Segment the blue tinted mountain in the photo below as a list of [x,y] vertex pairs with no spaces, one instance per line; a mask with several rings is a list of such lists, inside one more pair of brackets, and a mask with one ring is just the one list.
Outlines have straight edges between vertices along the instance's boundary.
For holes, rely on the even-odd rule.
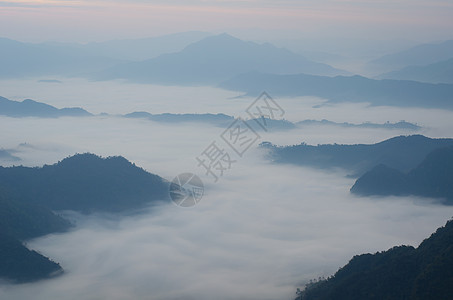
[[230,90],[241,91],[251,96],[258,95],[264,90],[274,96],[314,96],[327,99],[331,102],[367,102],[373,105],[382,105],[406,107],[418,107],[441,108],[453,109],[453,101],[451,95],[453,95],[453,84],[435,84],[396,80],[376,80],[358,76],[340,76],[332,77],[308,75],[307,74],[285,75],[268,74],[255,72],[250,72],[232,78],[220,84],[219,86]]
[[91,114],[81,108],[65,108],[59,109],[50,105],[29,99],[23,100],[22,102],[14,101],[8,99],[0,96],[0,115],[3,115],[11,117],[51,117],[74,116],[90,116]]
[[416,248],[409,246],[398,246],[382,252],[354,256],[348,264],[341,268],[329,279],[309,284],[297,299],[302,300],[344,300],[381,299],[398,300],[403,299],[426,300],[451,299],[453,294],[453,221],[449,221],[445,226],[440,228]]
[[19,157],[15,156],[8,151],[3,149],[0,149],[0,162],[3,161],[9,161],[7,162],[14,161],[19,161],[20,159]]
[[56,263],[36,252],[28,249],[23,245],[22,241],[28,239],[56,232],[63,232],[70,228],[71,224],[66,220],[57,215],[47,208],[37,205],[22,202],[18,200],[14,200],[7,195],[9,193],[0,188],[0,278],[17,283],[27,282],[51,277],[62,273],[63,269]]
[[24,246],[22,242],[17,239],[6,234],[2,231],[0,231],[0,279],[15,283],[24,283],[54,277],[63,273],[63,270],[59,264],[52,261],[48,258]]
[[178,123],[181,122],[197,122],[209,123],[214,125],[218,125],[226,123],[233,121],[234,117],[223,114],[212,114],[208,113],[204,114],[173,114],[169,113],[157,114],[151,114],[147,112],[135,112],[124,115],[124,117],[131,118],[143,118],[151,120],[151,121],[160,122]]
[[122,78],[134,81],[161,84],[206,85],[217,84],[241,73],[253,71],[268,72],[280,74],[288,74],[300,73],[330,75],[346,74],[347,72],[336,69],[328,65],[311,61],[299,55],[282,48],[278,48],[270,44],[260,44],[240,40],[227,34],[215,35],[191,44],[179,52],[167,54],[145,61],[122,64],[108,69],[97,75],[97,79],[107,79]]
[[178,33],[155,37],[139,39],[113,40],[102,42],[95,42],[82,45],[71,45],[94,55],[130,61],[141,61],[153,58],[163,54],[176,52],[180,51],[190,44],[198,41],[211,35],[210,33],[197,31],[186,32]]
[[446,83],[453,84],[453,57],[451,59],[424,66],[410,66],[397,71],[390,72],[380,75],[379,78],[393,79],[404,80],[411,80],[423,82],[436,83]]
[[19,78],[31,76],[54,75],[77,76],[82,76],[88,73],[99,71],[112,66],[121,62],[121,60],[98,56],[80,50],[80,49],[44,44],[38,44],[24,43],[4,38],[0,38],[0,48],[2,54],[0,58],[0,78]]
[[439,198],[445,200],[446,204],[453,205],[453,147],[447,147],[432,151],[419,165],[408,173],[404,173],[393,168],[384,165],[380,165],[374,168],[359,178],[351,189],[351,192],[360,195],[379,195],[383,196],[394,195],[398,196],[405,195],[413,195],[427,197]]
[[374,60],[368,64],[372,67],[380,67],[384,69],[388,69],[395,70],[410,66],[420,66],[434,64],[438,62],[445,61],[453,58],[453,40],[449,40],[439,43],[423,44],[412,47],[406,50],[386,55]]
[[96,211],[115,212],[139,208],[145,205],[168,200],[167,182],[157,175],[151,174],[131,163],[122,157],[101,158],[92,154],[79,154],[63,160],[53,165],[46,165],[41,168],[17,167],[0,167],[0,188],[3,188],[13,196],[25,202],[43,206],[55,210],[72,210],[86,212]]
[[377,165],[384,164],[390,166],[402,172],[407,172],[414,168],[433,150],[449,146],[453,146],[453,139],[433,139],[420,135],[414,135],[410,136],[399,136],[374,144],[365,144],[347,145],[331,144],[315,146],[304,144],[280,147],[267,143],[260,144],[265,148],[269,150],[269,158],[278,163],[287,163],[320,168],[341,168],[352,172],[354,176],[359,176],[370,170]]
[[371,128],[394,129],[398,129],[403,130],[416,131],[421,129],[421,127],[413,123],[408,122],[404,121],[400,121],[395,123],[388,122],[380,124],[378,123],[374,123],[368,122],[359,124],[355,124],[346,122],[340,123],[327,120],[324,119],[319,121],[317,120],[306,120],[297,122],[296,125],[304,126],[305,125],[323,125],[338,126],[348,128]]
[[72,226],[68,221],[53,212],[55,210],[73,210],[83,212],[113,212],[118,213],[138,209],[148,205],[168,201],[168,183],[160,177],[149,173],[121,157],[101,158],[92,154],[79,154],[63,160],[53,165],[46,165],[40,168],[16,167],[0,167],[0,279],[18,283],[29,282],[54,276],[63,273],[61,266],[42,255],[28,248],[22,243],[28,239],[56,232],[64,232]]
[[[169,113],[157,114],[151,114],[147,112],[134,112],[129,114],[124,115],[124,117],[131,118],[142,118],[157,122],[174,123],[188,122],[191,123],[205,123],[220,127],[229,127],[234,122],[235,117],[223,114],[213,114],[209,113],[201,114],[173,114]],[[296,128],[295,124],[285,120],[281,120],[265,118],[265,125],[263,119],[257,120],[261,123],[263,123],[266,130],[284,130]],[[260,126],[255,119],[252,119],[244,121],[254,130],[263,130],[263,127]]]

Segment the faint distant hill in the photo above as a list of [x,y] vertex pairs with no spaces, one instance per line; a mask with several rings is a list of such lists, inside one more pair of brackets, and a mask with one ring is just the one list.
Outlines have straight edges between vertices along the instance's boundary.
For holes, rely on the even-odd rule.
[[447,204],[453,205],[453,147],[449,147],[434,150],[424,159],[422,163],[408,173],[404,173],[393,168],[392,165],[379,165],[359,178],[351,189],[352,193],[363,195],[379,195],[383,196],[392,195],[412,195],[445,199]]
[[341,168],[353,172],[353,175],[360,176],[377,165],[384,164],[391,166],[402,172],[407,172],[416,166],[432,151],[436,149],[449,146],[453,146],[453,139],[433,139],[420,135],[414,135],[410,136],[400,136],[392,138],[376,144],[367,144],[345,145],[334,144],[320,145],[315,146],[303,144],[291,146],[278,147],[269,143],[262,143],[261,146],[269,150],[269,156],[274,162],[281,163],[287,163],[322,168]]
[[84,51],[100,56],[130,61],[141,61],[153,58],[163,54],[181,51],[185,47],[190,44],[198,41],[211,35],[209,32],[190,31],[188,32],[184,32],[148,38],[134,39],[125,39],[113,40],[102,42],[95,42],[82,45],[72,45],[72,47],[76,47]]
[[15,156],[8,151],[3,149],[0,149],[0,161],[19,161],[20,159],[19,157]]
[[355,124],[346,122],[340,123],[327,120],[324,119],[319,121],[317,120],[305,120],[297,122],[296,125],[300,126],[311,125],[319,125],[336,126],[348,128],[366,128],[393,129],[397,129],[413,131],[417,131],[422,128],[416,124],[404,121],[400,121],[395,123],[388,122],[380,124],[376,123],[367,122],[359,124]]
[[106,211],[113,212],[139,208],[145,205],[158,201],[166,201],[168,197],[167,182],[157,175],[151,174],[131,163],[122,157],[101,158],[92,154],[79,154],[65,159],[54,165],[46,165],[41,168],[15,167],[0,167],[0,185],[13,196],[25,202],[44,206],[54,210],[73,210],[86,212],[97,211]]
[[339,76],[333,77],[309,75],[305,74],[285,75],[268,74],[255,72],[251,72],[236,76],[220,84],[219,86],[226,89],[245,92],[248,95],[256,95],[265,90],[272,95],[277,96],[315,96],[327,99],[333,102],[368,102],[374,105],[387,105],[391,106],[444,108],[453,109],[453,103],[451,95],[453,95],[453,84],[438,84],[422,83],[413,81],[391,80],[376,80],[367,78],[360,76]]
[[89,73],[101,70],[121,62],[121,60],[99,56],[76,49],[72,48],[45,44],[36,44],[20,42],[4,38],[0,38],[0,48],[2,54],[0,58],[0,78],[19,78],[31,76],[52,75],[79,76]]
[[[209,113],[201,114],[174,114],[170,113],[156,114],[151,114],[147,112],[134,112],[129,114],[124,115],[124,117],[131,118],[142,118],[157,122],[172,123],[202,123],[220,127],[228,127],[234,122],[235,118],[231,116],[219,113],[220,114],[213,114]],[[272,120],[266,117],[266,130],[286,130],[296,128],[295,124],[286,120]],[[244,121],[254,130],[259,131],[263,130],[260,126],[254,119]],[[261,119],[259,123],[263,123]]]
[[439,62],[448,60],[453,58],[453,40],[449,40],[439,43],[422,44],[397,53],[389,54],[372,61],[369,63],[369,67],[380,68],[383,70],[395,70],[410,66],[421,66],[433,64]]
[[23,100],[22,102],[14,101],[8,99],[0,96],[0,115],[3,115],[11,117],[48,117],[79,116],[90,116],[91,114],[81,108],[65,108],[59,109],[47,104],[39,102],[29,99]]
[[329,279],[309,284],[305,288],[295,300],[348,300],[381,299],[397,300],[404,299],[421,299],[428,300],[451,299],[453,294],[453,285],[451,284],[453,277],[453,221],[448,221],[446,225],[440,228],[427,239],[422,242],[417,249],[411,246],[398,246],[385,251],[372,254],[365,254],[354,256],[348,264],[341,268]]
[[404,80],[411,80],[423,82],[436,83],[446,83],[453,84],[453,57],[451,59],[424,66],[410,66],[396,71],[385,73],[379,76],[379,78],[393,79]]
[[[318,120],[305,120],[294,123],[283,119],[281,120],[265,118],[266,120],[266,130],[288,130],[303,126],[311,125],[320,126],[336,126],[348,128],[371,128],[394,129],[416,131],[420,129],[421,127],[410,122],[402,121],[395,123],[388,122],[383,124],[371,123],[354,124],[345,122],[346,123],[339,123],[326,120],[316,121]],[[157,114],[153,114],[146,112],[133,112],[122,116],[129,118],[141,118],[151,120],[157,122],[180,123],[182,122],[197,123],[203,123],[221,127],[227,127],[236,119],[232,116],[221,114],[212,114],[208,113],[204,114],[173,114],[169,113]],[[253,129],[257,131],[261,131],[264,129],[253,119],[245,121]],[[258,122],[263,124],[263,120],[259,118]]]
[[161,84],[206,85],[216,84],[241,73],[253,71],[268,72],[280,74],[306,73],[311,74],[335,75],[347,73],[324,64],[314,62],[283,48],[278,48],[270,44],[260,44],[240,40],[227,34],[222,34],[215,36],[211,36],[191,44],[179,52],[167,54],[145,61],[122,64],[108,69],[97,75],[97,79],[110,79],[121,78],[133,81]]
[[234,117],[219,113],[220,114],[213,114],[209,113],[203,114],[175,114],[169,113],[157,114],[153,114],[146,112],[135,112],[124,115],[124,117],[129,118],[142,118],[157,122],[161,122],[176,123],[185,122],[208,123],[214,125],[218,125],[234,121]]

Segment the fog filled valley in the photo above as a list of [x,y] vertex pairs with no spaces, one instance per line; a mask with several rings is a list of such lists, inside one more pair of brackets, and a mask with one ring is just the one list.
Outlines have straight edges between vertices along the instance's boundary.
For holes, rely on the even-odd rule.
[[154,299],[159,300],[242,299],[349,300],[380,299],[453,299],[453,76],[452,4],[444,1],[262,1],[94,1],[0,1],[0,299]]
[[[39,85],[56,85],[45,99],[41,94],[37,100],[60,107],[78,106],[100,115],[50,118],[29,117],[17,118],[0,116],[2,132],[2,148],[18,160],[3,158],[3,166],[21,165],[34,167],[53,164],[77,153],[92,153],[105,157],[121,155],[138,166],[169,181],[182,172],[198,173],[205,185],[205,193],[200,203],[192,208],[182,208],[170,203],[156,205],[121,216],[104,212],[96,212],[88,215],[67,211],[58,212],[76,225],[69,232],[52,234],[27,241],[26,245],[60,264],[66,273],[53,279],[17,285],[2,284],[1,296],[10,299],[22,299],[32,294],[37,299],[86,297],[93,298],[211,299],[221,294],[230,299],[292,299],[296,289],[314,278],[329,276],[356,254],[380,251],[402,244],[416,246],[453,215],[453,207],[443,205],[434,199],[409,196],[369,197],[357,196],[348,192],[355,180],[349,171],[341,168],[319,169],[315,167],[273,163],[268,154],[268,149],[255,145],[233,164],[216,183],[194,159],[213,141],[219,138],[225,128],[202,122],[169,123],[120,116],[136,110],[154,113],[225,113],[237,117],[246,117],[245,110],[255,99],[219,89],[187,87],[143,86],[138,92],[135,84],[116,82],[102,82],[105,93],[89,92],[94,85],[89,81],[77,80],[75,89],[70,79],[59,84],[25,81],[30,90],[21,89],[22,96],[39,92]],[[422,134],[433,138],[447,137],[453,122],[453,112],[418,108],[370,107],[366,105],[338,104],[321,105],[326,101],[318,98],[302,97],[298,98],[280,98],[276,100],[285,110],[285,119],[294,122],[305,120],[328,120],[358,124],[369,122],[381,124],[403,120],[416,123],[421,129],[345,127],[333,124],[312,123],[289,129],[260,131],[259,143],[267,141],[281,146],[305,143],[309,145],[328,144],[372,144],[401,135]],[[5,97],[16,98],[13,89],[24,81],[2,81],[2,89]],[[125,94],[139,93],[146,96],[129,97],[126,102],[114,90],[120,90]]]

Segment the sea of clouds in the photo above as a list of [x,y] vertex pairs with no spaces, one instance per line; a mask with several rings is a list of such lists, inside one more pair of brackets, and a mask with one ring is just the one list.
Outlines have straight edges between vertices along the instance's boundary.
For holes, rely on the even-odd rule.
[[[136,111],[185,113],[224,113],[245,117],[245,110],[254,98],[236,98],[240,93],[205,87],[169,87],[129,84],[120,82],[88,82],[77,79],[63,79],[61,83],[39,83],[35,80],[0,81],[1,96],[17,100],[31,98],[60,107],[80,106],[93,113],[108,112],[113,116],[49,119],[0,117],[0,147],[11,150],[27,166],[50,164],[76,153],[91,152],[102,156],[121,155],[140,166],[169,180],[183,172],[197,173],[205,184],[205,195],[197,207],[181,208],[172,204],[149,208],[140,214],[121,217],[103,214],[83,215],[72,212],[63,212],[78,225],[70,233],[50,235],[26,242],[28,246],[60,263],[66,274],[55,279],[20,285],[0,285],[0,298],[11,299],[185,299],[293,299],[296,288],[313,278],[331,275],[356,254],[386,250],[395,245],[407,244],[415,246],[453,216],[453,207],[442,206],[428,199],[409,197],[370,198],[351,195],[349,189],[355,181],[343,170],[324,171],[298,166],[273,164],[266,157],[265,151],[256,147],[259,141],[268,141],[278,144],[373,143],[408,132],[397,130],[346,128],[331,126],[307,126],[288,131],[260,133],[260,140],[241,157],[231,155],[236,161],[217,183],[199,167],[195,158],[213,141],[217,141],[228,152],[228,146],[221,143],[220,135],[225,129],[204,124],[166,124],[137,119],[126,119],[114,115]],[[338,122],[396,122],[403,119],[424,126],[420,133],[433,137],[451,137],[453,112],[413,108],[369,107],[365,104],[326,104],[322,99],[302,98],[275,99],[286,111],[285,117],[292,121],[308,119],[327,119]],[[4,166],[18,163],[2,162]]]

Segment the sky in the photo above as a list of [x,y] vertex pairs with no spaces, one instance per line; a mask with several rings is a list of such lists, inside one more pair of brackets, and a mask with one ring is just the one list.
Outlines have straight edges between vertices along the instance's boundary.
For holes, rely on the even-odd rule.
[[98,41],[119,38],[134,38],[155,36],[191,30],[216,32],[227,32],[238,35],[243,38],[268,39],[277,37],[290,39],[299,38],[332,38],[379,39],[383,40],[404,39],[422,42],[450,39],[453,26],[453,1],[387,0],[308,0],[304,1],[254,0],[229,1],[223,0],[148,1],[132,0],[127,1],[121,0],[108,1],[102,0],[32,0],[1,0],[0,5],[0,36],[26,41],[38,42],[43,40],[81,42]]

